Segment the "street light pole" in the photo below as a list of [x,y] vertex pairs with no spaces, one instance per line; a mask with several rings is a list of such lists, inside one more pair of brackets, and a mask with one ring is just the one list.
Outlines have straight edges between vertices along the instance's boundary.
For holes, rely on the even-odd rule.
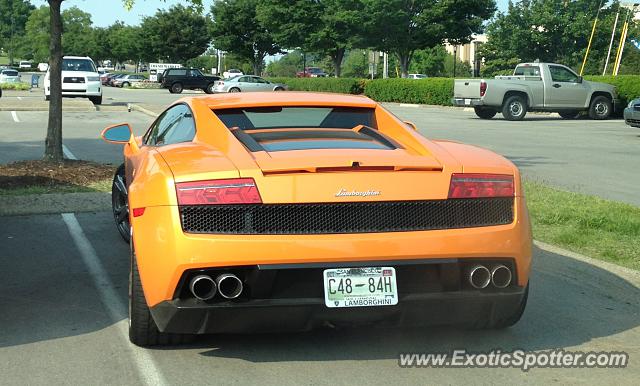
[[14,48],[14,16],[12,13],[11,18],[11,35],[10,39],[9,56],[9,64],[13,66]]
[[619,17],[620,9],[620,5],[617,11],[612,32],[610,43],[607,54],[603,72],[602,76],[606,75],[606,73],[609,61],[613,43],[614,41],[617,24]]

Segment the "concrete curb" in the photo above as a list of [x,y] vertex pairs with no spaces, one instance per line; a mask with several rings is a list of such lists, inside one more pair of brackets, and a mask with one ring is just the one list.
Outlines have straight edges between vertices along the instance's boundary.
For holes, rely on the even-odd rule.
[[552,245],[540,241],[534,240],[534,245],[543,250],[560,255],[566,256],[571,258],[597,267],[621,277],[630,283],[640,289],[640,271],[638,271],[611,263],[605,261],[599,260]]
[[159,114],[154,112],[139,105],[132,103],[128,103],[130,104],[127,104],[128,111],[137,111],[152,117],[156,118]]
[[111,210],[111,201],[110,194],[105,192],[90,192],[86,193],[61,193],[39,194],[16,196],[0,196],[0,216],[10,216],[40,214],[51,214],[69,212],[83,212],[106,211]]

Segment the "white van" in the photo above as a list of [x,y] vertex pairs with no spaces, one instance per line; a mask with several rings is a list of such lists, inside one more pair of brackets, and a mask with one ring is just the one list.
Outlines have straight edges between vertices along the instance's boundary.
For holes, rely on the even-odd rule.
[[[64,56],[62,63],[62,95],[70,97],[88,97],[94,104],[98,105],[102,103],[102,89],[99,75],[92,59],[88,57]],[[50,72],[48,69],[44,81],[44,86],[45,100],[50,100]]]
[[32,67],[32,63],[29,61],[20,61],[19,64],[19,68],[30,69]]

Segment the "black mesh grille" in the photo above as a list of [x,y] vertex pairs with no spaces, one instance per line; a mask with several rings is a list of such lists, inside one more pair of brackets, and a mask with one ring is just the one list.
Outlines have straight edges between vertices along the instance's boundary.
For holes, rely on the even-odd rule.
[[183,230],[190,233],[242,234],[315,234],[392,232],[477,227],[505,224],[513,222],[513,198],[457,199],[421,201],[303,204],[267,204],[235,205],[181,206],[180,211]]

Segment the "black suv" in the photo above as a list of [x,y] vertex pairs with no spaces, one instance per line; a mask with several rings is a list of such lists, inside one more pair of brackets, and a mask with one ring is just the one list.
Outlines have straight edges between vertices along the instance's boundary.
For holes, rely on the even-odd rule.
[[209,94],[213,93],[216,81],[220,80],[220,77],[203,75],[201,70],[189,68],[172,68],[164,70],[160,80],[162,88],[167,88],[172,93],[180,93],[185,89],[189,89],[193,90],[197,89],[201,89]]

